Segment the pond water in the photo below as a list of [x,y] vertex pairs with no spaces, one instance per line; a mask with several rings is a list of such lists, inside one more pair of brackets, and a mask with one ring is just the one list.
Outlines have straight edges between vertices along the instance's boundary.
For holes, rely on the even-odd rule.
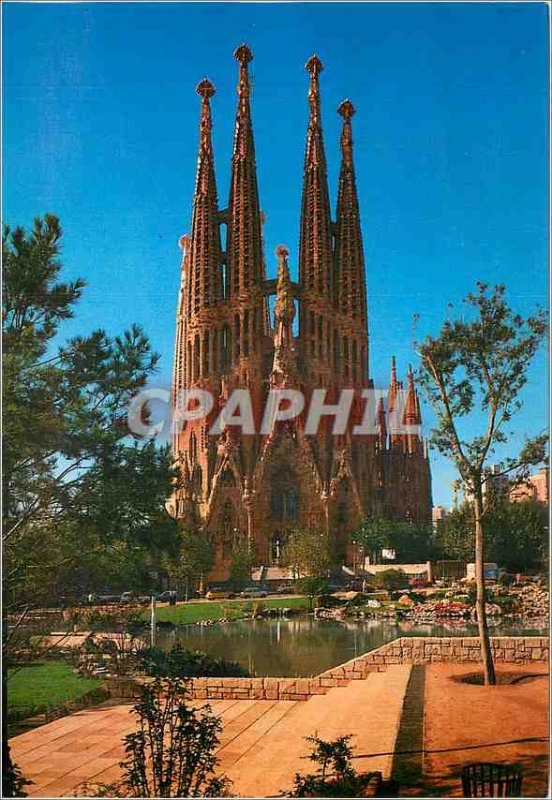
[[[311,617],[293,617],[263,620],[246,620],[208,626],[185,625],[157,632],[157,645],[169,649],[177,643],[188,649],[195,649],[242,664],[252,676],[305,677],[315,675],[402,636],[477,636],[477,627],[469,624],[420,624],[374,620],[341,622],[326,620],[316,620]],[[495,635],[548,635],[548,628],[501,624],[490,632]]]

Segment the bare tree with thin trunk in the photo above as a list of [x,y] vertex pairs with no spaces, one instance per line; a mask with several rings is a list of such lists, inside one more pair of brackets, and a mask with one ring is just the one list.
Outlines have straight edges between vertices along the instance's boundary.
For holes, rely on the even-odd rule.
[[496,681],[485,608],[484,539],[485,494],[492,489],[492,482],[505,475],[513,482],[525,481],[530,466],[542,463],[545,457],[546,433],[527,439],[519,455],[502,459],[499,469],[489,473],[490,460],[498,458],[497,447],[505,447],[513,431],[512,423],[521,408],[520,393],[526,383],[529,366],[544,338],[547,328],[545,312],[538,307],[531,316],[523,317],[512,310],[505,297],[505,286],[499,285],[491,288],[479,281],[477,293],[468,295],[463,302],[464,308],[458,319],[446,321],[437,337],[427,336],[418,346],[420,358],[419,381],[437,417],[437,424],[432,433],[432,443],[441,453],[454,462],[466,493],[473,503],[474,512],[475,556],[477,597],[476,607],[485,683],[493,685]]

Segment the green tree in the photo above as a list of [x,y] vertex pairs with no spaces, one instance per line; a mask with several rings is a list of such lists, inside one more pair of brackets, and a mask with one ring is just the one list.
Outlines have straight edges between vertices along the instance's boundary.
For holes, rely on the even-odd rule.
[[188,528],[180,528],[178,535],[178,542],[175,554],[165,558],[165,568],[173,584],[186,599],[196,586],[213,567],[214,563],[214,549],[212,539],[202,531],[194,531]]
[[290,532],[283,555],[283,563],[294,571],[296,577],[327,577],[332,564],[330,547],[326,534],[315,529],[303,529]]
[[[485,682],[493,685],[496,681],[485,608],[483,520],[484,516],[483,487],[487,480],[486,469],[498,445],[504,445],[508,439],[508,424],[522,405],[519,395],[527,380],[527,370],[543,339],[547,326],[544,312],[540,309],[526,318],[514,312],[506,301],[504,285],[490,289],[485,283],[478,283],[478,292],[466,296],[464,312],[455,320],[447,320],[437,336],[427,336],[419,346],[420,360],[419,381],[437,417],[437,424],[432,433],[432,442],[443,455],[453,460],[463,484],[473,499],[477,598],[476,605]],[[545,456],[546,434],[527,440],[518,457],[506,459],[503,474],[523,475],[530,465],[541,463]]]
[[397,561],[404,563],[426,561],[436,554],[433,530],[431,524],[415,523],[402,519],[375,517],[370,517],[362,520],[361,524],[352,537],[355,542],[363,547],[372,564],[382,564],[382,550],[387,549],[395,551]]
[[[483,520],[485,550],[487,559],[512,572],[539,569],[547,569],[548,557],[548,507],[532,500],[515,503],[511,503],[506,500],[494,503],[486,509]],[[473,560],[473,542],[474,512],[471,504],[465,503],[458,509],[453,510],[442,522],[437,531],[437,540],[441,557],[469,561]]]
[[309,610],[313,611],[314,598],[323,594],[327,591],[327,585],[325,580],[319,577],[313,576],[301,578],[294,583],[294,589],[300,594],[309,597]]
[[371,564],[380,564],[382,559],[382,550],[391,547],[393,526],[397,524],[402,525],[404,521],[398,521],[380,517],[370,517],[362,520],[361,524],[354,534],[353,538],[355,542],[363,547],[365,555],[369,557]]
[[72,317],[85,285],[80,279],[70,283],[59,281],[61,225],[56,217],[48,214],[43,220],[36,219],[32,230],[5,227],[3,238],[3,341],[5,353],[3,395],[5,413],[4,442],[4,516],[3,523],[4,587],[9,609],[23,611],[34,603],[47,601],[53,595],[90,588],[96,580],[110,580],[118,574],[133,575],[137,583],[155,569],[162,552],[172,546],[177,527],[164,508],[175,478],[169,451],[130,438],[126,420],[128,403],[155,371],[159,356],[152,353],[148,339],[137,325],[115,338],[100,330],[64,341],[62,323]]
[[468,562],[473,561],[473,542],[474,520],[473,510],[469,503],[465,503],[461,507],[453,509],[438,525],[436,533],[436,543],[440,558]]
[[490,560],[509,571],[513,572],[539,569],[546,570],[548,566],[548,507],[532,500],[516,503],[498,503],[488,510],[484,519],[485,540]]
[[240,538],[233,546],[230,563],[230,577],[232,582],[236,588],[244,587],[251,579],[251,574],[254,564],[254,559],[249,544],[246,539]]

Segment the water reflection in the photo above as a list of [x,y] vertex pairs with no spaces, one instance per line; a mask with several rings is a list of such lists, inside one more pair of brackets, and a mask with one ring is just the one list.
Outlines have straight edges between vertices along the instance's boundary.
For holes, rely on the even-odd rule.
[[[169,648],[179,642],[183,647],[202,650],[212,655],[241,663],[254,676],[304,677],[314,675],[384,644],[400,636],[477,636],[477,627],[463,622],[436,625],[432,623],[417,624],[410,621],[395,622],[375,620],[338,622],[327,620],[316,620],[311,617],[294,617],[265,620],[248,620],[204,627],[192,625],[181,626],[169,631],[158,632],[158,646]],[[546,635],[546,629],[501,625],[494,635]]]

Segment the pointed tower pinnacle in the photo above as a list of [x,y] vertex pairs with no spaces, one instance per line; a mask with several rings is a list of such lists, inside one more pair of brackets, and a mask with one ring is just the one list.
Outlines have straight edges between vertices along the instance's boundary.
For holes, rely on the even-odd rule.
[[387,426],[384,403],[383,399],[381,396],[378,403],[377,412],[378,434],[379,446],[382,451],[386,449],[387,437]]
[[416,389],[415,394],[416,416],[416,424],[420,425],[422,424],[421,411],[418,392]]
[[[411,365],[409,366],[404,415],[404,424],[407,426],[420,426],[419,411],[419,406],[414,381],[414,375]],[[413,452],[420,449],[421,440],[419,429],[408,431],[405,438],[408,452]]]
[[310,74],[310,85],[308,99],[310,109],[305,158],[300,231],[299,266],[299,280],[303,289],[316,291],[320,295],[333,300],[332,234],[326,163],[321,122],[319,75],[323,69],[322,61],[314,54],[306,63],[306,69]]
[[356,111],[350,100],[345,100],[338,106],[338,112],[343,119],[343,125],[341,137],[341,150],[342,156],[339,180],[336,219],[335,268],[335,298],[337,309],[355,322],[360,336],[367,338],[366,280],[359,207],[353,159],[353,144],[351,120]]
[[289,252],[285,245],[280,245],[275,252],[278,259],[277,292],[274,313],[274,325],[275,329],[274,344],[274,358],[271,376],[271,384],[281,384],[288,379],[295,377],[296,373],[295,362],[293,350],[293,341],[292,326],[295,315],[295,311],[288,265],[287,261]]
[[409,365],[407,381],[407,390],[404,416],[406,425],[413,425],[417,424],[417,412],[416,393],[414,383],[414,377],[411,364]]
[[254,58],[247,45],[243,44],[234,51],[234,57],[239,63],[239,80],[237,90],[238,98],[233,149],[229,204],[228,211],[227,261],[229,294],[235,296],[263,279],[262,231],[256,170],[254,141],[250,110],[250,97],[251,91],[247,64]]
[[388,397],[388,408],[390,415],[394,410],[397,399],[398,389],[398,385],[396,367],[396,361],[395,356],[392,356],[391,361],[391,370],[389,390]]
[[212,127],[210,99],[215,93],[214,85],[207,79],[203,79],[198,85],[196,90],[201,99],[201,107],[199,149],[189,249],[189,256],[186,265],[189,271],[187,283],[188,300],[187,305],[188,318],[200,311],[203,307],[216,304],[222,297],[221,245],[218,218],[218,205],[211,132]]

